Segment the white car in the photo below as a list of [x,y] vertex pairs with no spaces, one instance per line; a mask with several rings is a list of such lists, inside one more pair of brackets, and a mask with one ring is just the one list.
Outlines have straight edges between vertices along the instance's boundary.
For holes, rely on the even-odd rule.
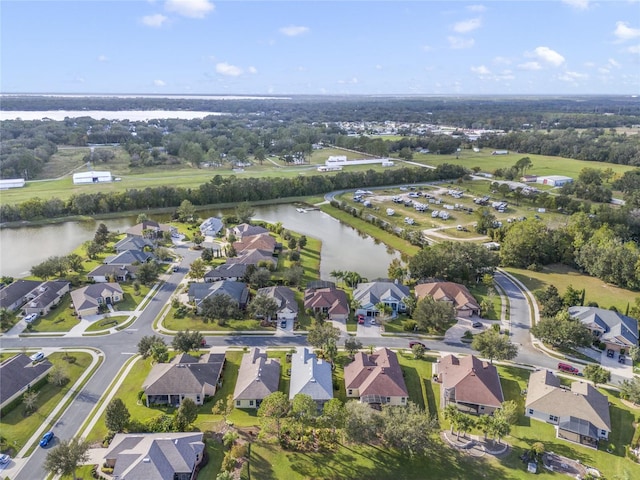
[[370,324],[372,325],[376,325],[376,320],[377,319],[373,318],[370,320]]
[[5,464],[9,463],[11,457],[7,454],[0,454],[0,464],[4,465]]
[[38,316],[38,314],[36,313],[32,313],[24,317],[25,322],[28,323],[32,323]]
[[45,356],[44,353],[45,352],[38,352],[30,356],[30,360],[33,362],[37,362],[43,360]]

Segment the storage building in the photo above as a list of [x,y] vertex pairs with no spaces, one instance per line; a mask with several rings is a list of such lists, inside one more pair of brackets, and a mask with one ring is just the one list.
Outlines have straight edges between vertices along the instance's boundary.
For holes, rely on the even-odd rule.
[[112,182],[113,178],[111,172],[105,171],[91,171],[87,172],[81,172],[73,174],[73,183],[77,185],[78,184],[84,184],[101,183]]

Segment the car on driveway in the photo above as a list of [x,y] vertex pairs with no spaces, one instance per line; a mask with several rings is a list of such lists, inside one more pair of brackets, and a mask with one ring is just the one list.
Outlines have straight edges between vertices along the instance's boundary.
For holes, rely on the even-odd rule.
[[284,320],[280,322],[280,328],[285,329],[286,329],[287,325],[287,321],[285,320]]
[[626,361],[626,357],[623,355],[619,355],[618,362],[622,364],[625,364]]
[[44,356],[44,352],[38,352],[30,356],[30,360],[33,362],[38,362],[44,359],[45,355]]
[[0,464],[3,465],[4,465],[10,462],[11,457],[7,454],[0,454]]
[[39,443],[40,447],[45,447],[51,442],[54,437],[54,435],[53,431],[47,431],[43,436]]
[[375,318],[371,318],[370,323],[372,325],[376,325],[376,320]]
[[409,342],[409,348],[412,349],[413,349],[414,346],[418,345],[425,349],[426,350],[428,349],[424,343],[417,341],[413,341]]
[[472,327],[475,328],[482,328],[483,326],[482,322],[476,321],[477,322],[473,322]]
[[37,320],[38,314],[36,313],[31,313],[24,317],[25,322],[29,324],[33,322],[36,318]]
[[365,321],[365,319],[364,315],[360,314],[358,315],[357,316],[357,320],[358,324],[363,325],[364,325]]
[[614,350],[610,349],[608,349],[606,353],[608,358],[614,358],[615,353]]

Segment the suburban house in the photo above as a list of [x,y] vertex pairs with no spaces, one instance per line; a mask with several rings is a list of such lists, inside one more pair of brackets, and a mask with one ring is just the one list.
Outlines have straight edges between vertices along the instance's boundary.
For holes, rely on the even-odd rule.
[[223,228],[224,227],[223,223],[221,219],[216,217],[209,217],[201,223],[199,228],[202,235],[207,236],[216,237]]
[[325,361],[320,359],[306,347],[300,347],[292,357],[289,399],[293,399],[296,394],[308,394],[317,404],[320,410],[323,406],[325,402],[333,398],[333,386],[331,365]]
[[123,291],[118,283],[106,282],[108,283],[97,283],[80,288],[71,292],[71,297],[75,310],[79,317],[97,314],[100,307],[117,303],[123,299]]
[[327,315],[330,320],[346,321],[349,314],[349,303],[346,293],[342,290],[338,289],[334,286],[327,286],[318,288],[306,288],[304,294],[304,308],[313,310],[314,314],[319,313]]
[[595,339],[605,343],[606,348],[619,352],[623,349],[626,353],[630,347],[638,345],[638,320],[621,314],[617,312],[600,308],[590,307],[573,306],[568,309],[569,316],[578,319],[588,327]]
[[115,251],[119,253],[128,250],[143,250],[148,249],[154,247],[153,242],[145,238],[137,236],[126,236],[115,244],[114,247]]
[[262,295],[274,299],[278,305],[278,309],[276,313],[276,318],[271,320],[283,321],[284,320],[292,320],[296,322],[299,310],[299,306],[296,300],[293,290],[285,286],[272,286],[258,289],[256,293],[258,295]]
[[110,256],[105,259],[103,263],[111,265],[130,265],[146,263],[157,258],[151,253],[146,251],[140,250],[125,250],[113,256]]
[[249,249],[247,250],[239,251],[237,257],[231,257],[227,259],[227,264],[257,265],[269,263],[274,267],[277,265],[277,258],[273,256],[273,251],[256,249]]
[[611,429],[611,425],[608,398],[587,382],[576,381],[572,383],[570,388],[561,386],[559,379],[549,370],[539,370],[531,373],[529,380],[525,405],[525,416],[555,425],[557,437],[563,439],[596,448],[600,439],[607,439]]
[[127,236],[134,236],[149,239],[153,239],[162,238],[166,232],[170,234],[173,232],[174,228],[167,224],[161,224],[152,220],[146,220],[131,227],[125,231]]
[[204,279],[205,282],[213,282],[223,280],[239,281],[244,278],[247,268],[247,264],[237,263],[226,263],[216,267],[205,274]]
[[236,408],[244,408],[257,409],[264,398],[270,394],[278,390],[280,375],[280,363],[278,359],[268,358],[266,353],[262,353],[258,348],[254,347],[250,352],[244,354],[242,359],[234,392],[233,399]]
[[274,237],[273,237],[268,233],[263,233],[261,234],[245,237],[241,240],[233,243],[233,247],[238,254],[241,252],[249,250],[260,250],[273,254],[278,246],[279,246]]
[[361,403],[366,403],[370,405],[379,406],[386,404],[393,405],[406,405],[408,400],[408,391],[403,377],[403,373],[398,361],[396,353],[386,348],[380,348],[370,355],[363,352],[356,353],[353,362],[345,366],[344,371],[345,386],[347,397],[352,398],[359,398]]
[[191,283],[189,286],[188,296],[189,302],[194,303],[199,311],[200,311],[203,300],[214,295],[227,295],[238,304],[240,309],[246,308],[249,297],[249,290],[246,283],[228,280],[222,280],[209,283]]
[[145,393],[147,406],[159,404],[179,406],[184,398],[190,398],[197,405],[202,405],[206,397],[214,396],[218,386],[221,382],[222,372],[225,362],[225,353],[217,354],[207,353],[202,355],[199,359],[184,353],[177,356],[169,363],[158,363],[153,366],[142,386]]
[[27,295],[27,302],[23,308],[25,314],[29,314],[36,313],[42,316],[48,314],[53,308],[59,304],[63,296],[69,293],[71,283],[67,281],[45,281]]
[[14,400],[18,398],[32,386],[47,375],[52,366],[49,360],[45,359],[37,363],[33,363],[27,355],[21,353],[4,360],[0,365],[0,409],[4,407]]
[[374,281],[376,282],[361,283],[356,287],[353,293],[354,302],[358,303],[359,307],[356,311],[357,314],[363,314],[369,317],[377,316],[379,312],[376,306],[381,303],[391,307],[394,318],[400,312],[404,312],[406,308],[403,300],[410,295],[410,288],[396,281]]
[[39,281],[27,280],[16,280],[0,290],[0,308],[4,308],[10,311],[15,311],[17,310],[28,301],[28,295],[43,283]]
[[472,355],[460,358],[453,355],[448,355],[439,359],[435,366],[435,375],[441,384],[440,393],[440,404],[443,409],[450,403],[454,404],[463,412],[475,414],[492,414],[496,409],[500,408],[504,398],[499,376],[495,366]]
[[102,283],[115,281],[116,282],[124,282],[135,278],[138,269],[138,265],[131,265],[103,264],[98,266],[91,271],[87,275],[88,280],[97,283]]
[[238,240],[242,240],[243,238],[270,232],[265,228],[261,226],[256,226],[245,223],[243,223],[227,229],[227,236],[232,235]]
[[418,301],[428,296],[432,297],[434,300],[446,302],[453,306],[458,317],[470,318],[473,315],[480,315],[480,306],[476,300],[465,286],[457,283],[440,281],[416,285],[414,291]]
[[113,470],[110,478],[124,480],[194,480],[196,476],[196,468],[202,460],[205,447],[202,432],[173,432],[169,433],[118,433],[113,438],[103,457],[102,464]]

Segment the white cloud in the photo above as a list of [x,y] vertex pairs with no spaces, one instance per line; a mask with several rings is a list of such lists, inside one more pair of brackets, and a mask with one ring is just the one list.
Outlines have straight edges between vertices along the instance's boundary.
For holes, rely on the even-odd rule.
[[613,66],[611,67],[619,68],[621,67],[620,63],[615,60],[616,59],[610,58],[608,60],[608,65]]
[[279,31],[284,35],[293,37],[294,36],[298,36],[309,32],[310,31],[308,27],[302,26],[297,26],[291,25],[289,26],[280,28]]
[[208,0],[167,0],[165,4],[165,9],[170,12],[174,12],[180,15],[191,18],[203,18],[215,9],[215,5]]
[[379,64],[377,64],[376,66],[375,64],[375,69],[378,70],[382,70],[383,68],[383,66]]
[[468,39],[460,37],[451,36],[447,37],[451,49],[463,49],[470,48],[474,45],[475,41],[471,38]]
[[467,33],[477,29],[481,26],[482,22],[480,18],[473,18],[475,19],[470,19],[458,22],[454,25],[453,30],[458,33]]
[[103,55],[99,55],[97,59],[100,62],[107,62],[109,60],[107,56]]
[[562,0],[562,2],[578,10],[585,10],[589,8],[590,4],[590,0]]
[[631,53],[636,54],[640,54],[640,44],[636,45],[630,46],[626,49]]
[[582,80],[588,78],[588,75],[586,74],[581,73],[572,71],[567,71],[557,76],[559,80],[572,83],[576,83],[578,80]]
[[479,65],[481,66],[474,66],[470,67],[470,70],[475,73],[481,75],[490,75],[491,73],[489,69],[485,66],[483,65]]
[[153,81],[154,85],[158,87],[162,87],[166,86],[166,82],[162,80],[158,79],[157,79]]
[[243,73],[243,69],[237,66],[232,65],[226,62],[221,62],[216,64],[216,72],[223,75],[230,76],[238,76]]
[[617,37],[620,42],[625,41],[640,37],[640,29],[629,27],[628,22],[618,21],[616,24],[616,28],[613,34]]
[[338,83],[341,84],[358,84],[358,79],[355,77],[352,78],[347,80],[339,80]]
[[522,64],[519,64],[518,67],[523,70],[526,70],[533,71],[542,69],[542,67],[538,62],[534,61],[529,61],[531,62],[526,62]]
[[486,7],[483,5],[478,5],[471,5],[467,6],[467,10],[474,12],[482,12],[486,11]]
[[509,65],[513,62],[508,58],[500,56],[496,56],[498,57],[494,57],[492,61],[494,64],[501,65]]
[[565,59],[562,55],[546,46],[536,47],[532,55],[541,60],[554,66],[558,66],[562,65],[565,61]]
[[589,68],[593,68],[597,65],[593,62],[585,62],[584,65],[585,67]]
[[257,69],[253,66],[249,66],[247,70],[249,74],[256,74],[258,73]]
[[161,27],[168,19],[167,17],[161,14],[153,14],[155,15],[150,15],[142,17],[142,23],[147,26],[157,28]]

